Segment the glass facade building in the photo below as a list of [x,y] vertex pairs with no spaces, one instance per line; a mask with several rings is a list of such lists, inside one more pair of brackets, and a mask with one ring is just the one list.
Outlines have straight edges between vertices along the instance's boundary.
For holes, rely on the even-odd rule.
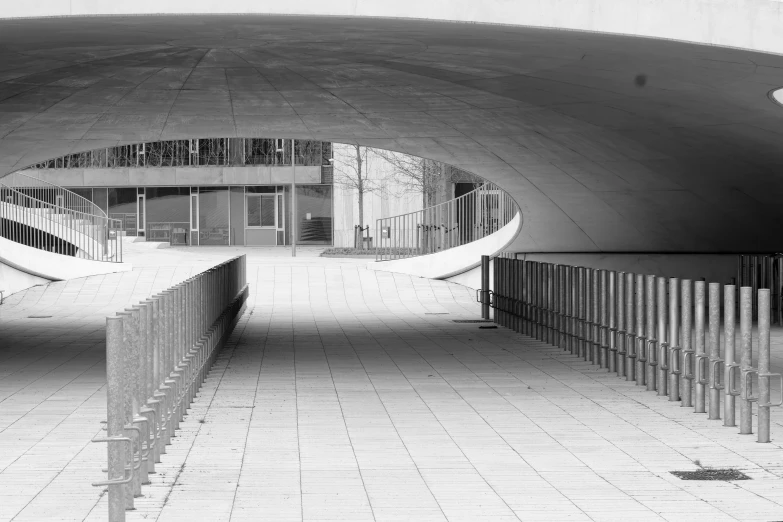
[[[223,245],[268,246],[291,244],[291,185],[258,185],[228,186],[214,185],[210,186],[114,187],[74,187],[68,188],[103,208],[110,218],[121,220],[125,234],[131,236],[144,236],[147,241],[167,242],[173,245]],[[331,185],[317,184],[296,185],[297,209],[297,245],[333,245],[333,193]]]

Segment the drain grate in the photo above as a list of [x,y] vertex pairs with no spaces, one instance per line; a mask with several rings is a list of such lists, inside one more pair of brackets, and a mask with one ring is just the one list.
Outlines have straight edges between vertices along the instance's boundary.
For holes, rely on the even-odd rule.
[[491,323],[494,321],[488,320],[453,320],[453,322],[458,323]]
[[496,329],[499,327],[492,325],[494,326],[479,326],[479,329]]
[[425,312],[424,315],[449,315],[449,313],[447,312]]
[[53,316],[49,315],[30,315],[32,316],[28,316],[28,318],[37,319],[41,319],[50,318]]
[[732,469],[702,469],[694,471],[671,471],[672,474],[683,480],[698,480],[721,481],[750,480],[751,478],[738,470]]

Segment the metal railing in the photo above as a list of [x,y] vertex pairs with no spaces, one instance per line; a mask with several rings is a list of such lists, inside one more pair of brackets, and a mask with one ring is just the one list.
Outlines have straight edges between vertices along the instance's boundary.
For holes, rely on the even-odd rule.
[[[770,290],[739,287],[739,355],[736,351],[735,286],[679,279],[514,259],[505,256],[494,259],[493,289],[489,291],[489,261],[485,255],[482,261],[482,289],[477,293],[483,309],[494,308],[494,322],[561,348],[625,379],[700,413],[708,413],[708,419],[720,420],[722,395],[725,426],[735,426],[735,400],[739,398],[740,434],[752,434],[753,402],[758,406],[758,442],[770,442],[770,407],[783,405],[783,376],[770,372]],[[752,315],[754,300],[758,311],[758,368],[752,367]],[[771,382],[774,378],[781,383],[780,397],[771,401]],[[724,353],[721,358],[720,341],[721,309],[723,309]]]
[[91,201],[69,190],[33,176],[28,175],[22,172],[14,172],[2,178],[2,184],[8,187],[14,188],[34,199],[77,212],[97,216],[107,217],[105,211]]
[[97,261],[122,262],[122,244],[118,232],[121,227],[119,221],[107,218],[104,214],[98,215],[76,209],[81,208],[87,210],[92,208],[80,201],[78,196],[66,198],[68,191],[55,186],[50,187],[40,186],[14,187],[6,184],[6,178],[0,179],[0,235],[9,240],[42,250]]
[[[755,293],[758,289],[766,288],[771,290],[772,314],[772,322],[783,326],[783,254],[758,254],[756,255],[738,255],[737,266],[737,277],[735,281],[737,285],[751,287]],[[756,303],[754,301],[753,312],[753,318],[757,317]]]
[[377,242],[376,259],[380,261],[397,259],[435,253],[463,245],[481,239],[498,231],[512,220],[520,210],[513,198],[493,183],[487,182],[472,191],[456,198],[423,210],[392,217],[376,220],[376,234]]
[[203,272],[107,319],[106,333],[107,407],[106,437],[94,438],[93,442],[108,442],[108,479],[92,485],[108,487],[109,522],[125,521],[125,510],[133,510],[134,498],[141,495],[141,486],[149,483],[148,475],[153,472],[173,434],[178,428],[217,355],[244,311],[249,292],[246,280],[246,257],[242,255]]

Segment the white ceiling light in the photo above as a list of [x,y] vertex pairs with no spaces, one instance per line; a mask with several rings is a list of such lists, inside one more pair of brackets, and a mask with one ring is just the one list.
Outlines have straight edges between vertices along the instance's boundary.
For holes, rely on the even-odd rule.
[[779,89],[772,91],[770,94],[771,99],[781,105],[783,105],[783,88],[779,88]]

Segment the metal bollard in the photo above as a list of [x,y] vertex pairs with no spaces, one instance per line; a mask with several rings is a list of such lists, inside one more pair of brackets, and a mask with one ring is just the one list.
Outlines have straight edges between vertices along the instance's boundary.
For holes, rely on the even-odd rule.
[[626,348],[626,336],[627,332],[625,326],[625,286],[626,272],[617,272],[616,301],[616,326],[617,330],[616,335],[616,345],[617,349],[616,370],[619,377],[626,377],[626,357],[627,353]]
[[545,264],[538,261],[537,266],[537,319],[537,339],[546,342],[546,299],[545,276]]
[[546,304],[547,312],[547,343],[554,345],[556,345],[556,341],[555,316],[554,311],[556,306],[555,299],[554,276],[555,272],[553,263],[547,263],[546,282],[546,290],[547,300]]
[[132,487],[132,495],[137,498],[141,493],[141,440],[139,429],[133,425],[138,416],[139,405],[137,387],[139,373],[138,372],[138,332],[130,312],[117,313],[123,322],[123,343],[124,347],[123,360],[124,377],[122,382],[124,389],[123,394],[125,405],[123,409],[125,413],[125,424],[126,436],[131,439],[133,447],[131,465],[134,469],[138,469],[139,473],[133,473],[133,478],[130,483]]
[[[770,289],[760,289],[758,293],[758,319],[759,341],[758,374],[759,395],[758,402],[758,443],[770,443],[770,407],[783,405],[783,375],[770,372]],[[771,402],[771,393],[770,382],[773,377],[778,379],[781,386],[780,397],[775,403]]]
[[670,345],[668,337],[667,318],[668,314],[667,309],[668,304],[667,291],[667,281],[665,277],[656,277],[657,285],[657,327],[658,353],[656,359],[658,364],[656,380],[657,386],[657,395],[667,397],[668,393],[669,347]]
[[527,336],[531,336],[531,318],[530,313],[531,309],[530,286],[530,262],[526,260],[522,262],[522,285],[523,291],[522,295],[523,305],[523,329],[522,333]]
[[681,358],[681,344],[678,325],[680,316],[679,303],[680,292],[679,285],[679,280],[676,278],[669,278],[669,331],[668,335],[669,349],[668,361],[669,371],[669,381],[668,385],[669,399],[672,402],[680,400]]
[[592,282],[593,274],[592,269],[588,268],[585,268],[585,301],[584,332],[584,360],[592,362],[592,333],[593,287]]
[[737,377],[737,370],[740,366],[736,364],[735,349],[735,332],[736,316],[735,303],[736,287],[733,285],[726,285],[724,289],[724,342],[725,346],[724,381],[724,426],[732,427],[736,426],[735,413],[735,397],[740,394],[736,391]]
[[646,275],[646,296],[647,300],[646,305],[646,322],[647,346],[646,387],[648,391],[654,391],[657,389],[656,370],[658,363],[657,357],[658,353],[658,342],[656,328],[656,276],[652,275]]
[[756,400],[749,391],[751,390],[751,374],[756,372],[752,366],[752,314],[753,310],[752,299],[753,287],[743,286],[740,290],[740,348],[741,352],[740,369],[740,434],[752,434],[752,403]]
[[600,359],[601,336],[600,321],[600,297],[601,293],[600,284],[600,270],[596,269],[591,269],[592,275],[591,326],[591,335],[590,362],[593,364],[600,364]]
[[486,320],[490,320],[488,291],[489,289],[489,256],[483,255],[481,257],[481,295],[482,315],[482,319]]
[[695,399],[694,410],[697,414],[706,412],[705,405],[705,388],[708,383],[706,372],[706,367],[707,355],[705,349],[705,281],[695,281],[695,322],[694,326],[695,336]]
[[578,357],[584,356],[585,344],[585,268],[580,266],[576,270],[576,290],[577,294],[576,307],[576,349],[573,353]]
[[724,389],[722,376],[723,372],[723,359],[720,358],[720,285],[719,283],[709,283],[709,346],[708,350],[709,364],[709,397],[708,418],[712,420],[720,420],[720,390]]
[[608,274],[606,270],[599,270],[599,286],[600,290],[599,299],[598,341],[599,355],[598,357],[599,367],[603,369],[608,368],[608,357],[609,351],[607,330],[608,328]]
[[695,377],[694,366],[695,368],[695,352],[692,347],[692,340],[693,296],[692,292],[693,284],[691,280],[683,279],[681,283],[681,344],[682,352],[681,407],[693,407],[693,381]]
[[648,335],[645,329],[645,284],[644,275],[637,273],[636,280],[636,338],[638,343],[636,353],[636,384],[641,386],[646,384],[647,346],[647,341]]
[[565,320],[566,342],[566,348],[569,353],[573,355],[574,351],[574,316],[575,288],[573,278],[573,266],[565,266]]
[[569,294],[570,290],[567,283],[567,265],[558,265],[559,274],[558,281],[558,302],[559,306],[558,310],[559,316],[559,346],[564,351],[568,351],[568,317],[567,313]]
[[637,336],[637,331],[635,327],[635,316],[634,312],[635,294],[635,274],[631,273],[626,273],[625,303],[626,311],[625,315],[626,327],[626,340],[625,344],[626,356],[626,369],[625,371],[626,381],[636,381]]
[[[125,509],[133,509],[133,492],[130,483],[133,479],[132,439],[123,435],[126,422],[125,408],[124,363],[124,343],[123,320],[119,317],[108,317],[106,323],[107,405],[107,438],[94,438],[92,442],[106,442],[108,447],[108,480],[93,483],[93,486],[108,486],[108,498],[109,520],[113,522],[125,522]],[[130,453],[131,458],[129,463],[127,457]]]
[[617,274],[614,270],[608,273],[608,294],[607,298],[608,302],[608,362],[607,367],[609,372],[617,372],[617,317],[616,296]]

